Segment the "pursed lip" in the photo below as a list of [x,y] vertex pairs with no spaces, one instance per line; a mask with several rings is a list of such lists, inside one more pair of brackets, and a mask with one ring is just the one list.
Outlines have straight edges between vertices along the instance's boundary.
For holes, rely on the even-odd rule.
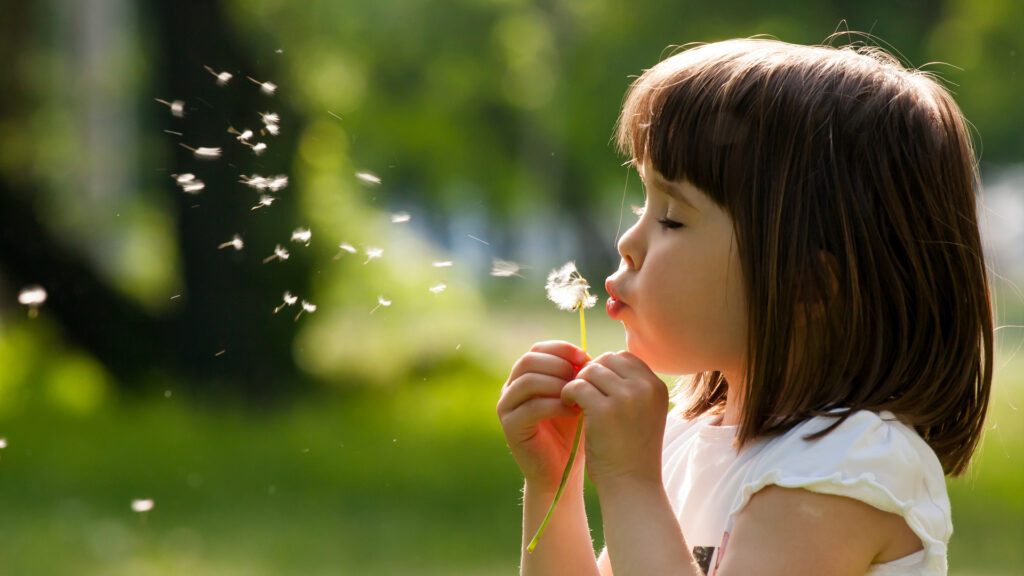
[[621,298],[617,290],[614,285],[611,276],[606,281],[605,288],[609,296],[608,300],[606,302],[606,312],[612,319],[616,319],[621,312],[627,305]]

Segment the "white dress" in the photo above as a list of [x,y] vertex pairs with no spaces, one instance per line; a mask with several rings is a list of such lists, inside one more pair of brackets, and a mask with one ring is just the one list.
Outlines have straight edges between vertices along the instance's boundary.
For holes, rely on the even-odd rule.
[[663,450],[663,481],[684,536],[706,575],[713,576],[737,516],[755,492],[772,485],[852,498],[884,511],[901,515],[923,544],[923,550],[888,563],[871,565],[868,576],[935,576],[947,574],[946,549],[952,530],[950,508],[942,468],[934,452],[913,430],[888,413],[860,412],[851,415],[843,424],[822,438],[808,442],[804,437],[829,426],[835,419],[818,417],[798,425],[784,435],[752,443],[738,453],[733,444],[737,426],[714,426],[715,415],[687,421],[675,414],[669,414]]

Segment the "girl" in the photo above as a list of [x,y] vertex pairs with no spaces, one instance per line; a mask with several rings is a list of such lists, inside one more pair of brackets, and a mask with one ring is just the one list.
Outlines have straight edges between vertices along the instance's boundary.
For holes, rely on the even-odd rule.
[[[804,47],[759,39],[728,41],[685,50],[647,71],[631,86],[618,122],[618,143],[639,171],[646,187],[646,204],[638,220],[619,241],[620,269],[607,280],[607,312],[624,325],[628,350],[591,359],[567,342],[539,342],[514,365],[496,408],[513,455],[525,476],[524,545],[537,530],[558,485],[579,416],[585,417],[585,458],[578,459],[565,492],[537,549],[522,556],[523,575],[847,575],[944,574],[951,519],[943,476],[963,474],[982,432],[992,373],[992,313],[975,207],[975,162],[965,121],[953,100],[936,82],[875,49]],[[583,498],[583,460],[601,502],[606,549],[594,559]],[[670,411],[668,391],[654,372],[690,375]]]

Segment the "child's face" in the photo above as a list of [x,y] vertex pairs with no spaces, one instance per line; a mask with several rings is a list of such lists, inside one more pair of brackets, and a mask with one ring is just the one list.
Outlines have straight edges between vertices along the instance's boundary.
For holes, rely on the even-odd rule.
[[607,306],[609,315],[624,324],[629,349],[656,371],[669,374],[686,374],[720,369],[732,383],[743,375],[747,342],[747,309],[741,266],[731,217],[702,192],[687,182],[668,182],[653,167],[640,170],[647,189],[645,208],[639,219],[623,236],[618,244],[621,261],[618,271],[608,279],[606,286],[611,297]]

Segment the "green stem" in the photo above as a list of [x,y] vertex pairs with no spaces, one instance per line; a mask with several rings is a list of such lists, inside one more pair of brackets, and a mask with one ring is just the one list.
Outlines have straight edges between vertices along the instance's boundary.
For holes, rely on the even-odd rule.
[[[574,439],[567,463],[562,475],[561,480],[551,504],[542,522],[535,535],[527,547],[527,551],[532,553],[542,535],[543,535],[564,490],[571,472],[578,450],[584,426],[584,420],[582,414],[579,417]],[[580,307],[581,348],[586,352],[586,337],[584,308]]]

